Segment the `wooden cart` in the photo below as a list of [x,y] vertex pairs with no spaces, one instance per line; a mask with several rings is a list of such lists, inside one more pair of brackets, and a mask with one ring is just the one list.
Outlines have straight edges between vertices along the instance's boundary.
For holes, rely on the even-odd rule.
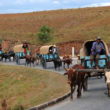
[[56,50],[56,52],[51,49],[53,48],[57,49],[58,48],[54,45],[45,45],[47,46],[42,46],[40,49],[41,61],[43,68],[47,68],[47,62],[52,62],[56,59],[59,58],[58,52]]
[[[20,59],[25,59],[26,55],[24,53],[24,49],[22,48],[23,44],[19,44],[19,45],[14,46],[13,50],[14,50],[16,58],[16,63],[19,64],[20,64]],[[30,51],[29,52],[28,50],[27,55],[30,55]]]
[[[100,75],[104,76],[103,75],[105,76],[105,72],[110,71],[110,65],[108,65],[108,62],[110,62],[110,56],[107,44],[103,41],[102,42],[105,48],[106,54],[107,55],[103,55],[103,54],[99,56],[98,63],[98,65],[99,69],[91,69],[91,58],[90,53],[91,55],[91,50],[93,42],[96,42],[93,40],[89,40],[91,41],[87,41],[85,42],[80,50],[80,55],[81,65],[85,66],[85,69],[80,70],[82,69],[77,70],[77,72],[83,72],[81,71],[87,72],[90,77],[93,76],[91,77],[96,76],[102,76]],[[107,83],[108,91],[108,96],[110,96],[110,83]],[[93,67],[95,68],[96,64],[95,60],[93,63]],[[86,83],[86,88],[87,86],[87,81]],[[93,73],[95,74],[90,74]]]

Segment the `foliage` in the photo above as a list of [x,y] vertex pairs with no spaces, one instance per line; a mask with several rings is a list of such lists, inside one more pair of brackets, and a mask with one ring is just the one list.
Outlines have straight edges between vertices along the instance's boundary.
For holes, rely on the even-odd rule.
[[53,38],[54,34],[53,36],[53,32],[52,29],[45,25],[43,25],[40,29],[40,33],[39,31],[38,36],[39,40],[43,43],[47,43],[50,42]]
[[2,44],[2,38],[0,36],[0,44]]

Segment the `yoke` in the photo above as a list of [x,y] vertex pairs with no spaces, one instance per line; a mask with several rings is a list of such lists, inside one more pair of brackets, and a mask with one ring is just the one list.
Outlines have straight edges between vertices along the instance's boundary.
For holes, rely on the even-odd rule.
[[76,69],[77,72],[101,72],[110,71],[110,69]]

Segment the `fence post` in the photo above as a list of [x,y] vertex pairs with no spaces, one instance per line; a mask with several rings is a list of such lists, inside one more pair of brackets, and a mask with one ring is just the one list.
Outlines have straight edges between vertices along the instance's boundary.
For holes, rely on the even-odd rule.
[[74,57],[74,47],[72,47],[72,57]]

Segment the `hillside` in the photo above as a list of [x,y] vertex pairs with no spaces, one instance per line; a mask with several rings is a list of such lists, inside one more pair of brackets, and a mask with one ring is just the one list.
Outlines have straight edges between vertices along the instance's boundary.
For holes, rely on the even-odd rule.
[[36,39],[37,37],[37,33],[38,33],[41,26],[44,25],[48,25],[49,27],[53,27],[55,30],[55,38],[53,42],[61,42],[77,40],[82,40],[82,41],[93,38],[93,39],[97,37],[96,36],[100,35],[108,44],[110,41],[110,7],[96,7],[94,8],[82,8],[76,9],[60,10],[50,11],[36,12],[20,14],[1,14],[0,17],[0,35],[3,39],[14,40],[23,40],[27,39],[28,40],[32,43],[36,43],[35,37]]

